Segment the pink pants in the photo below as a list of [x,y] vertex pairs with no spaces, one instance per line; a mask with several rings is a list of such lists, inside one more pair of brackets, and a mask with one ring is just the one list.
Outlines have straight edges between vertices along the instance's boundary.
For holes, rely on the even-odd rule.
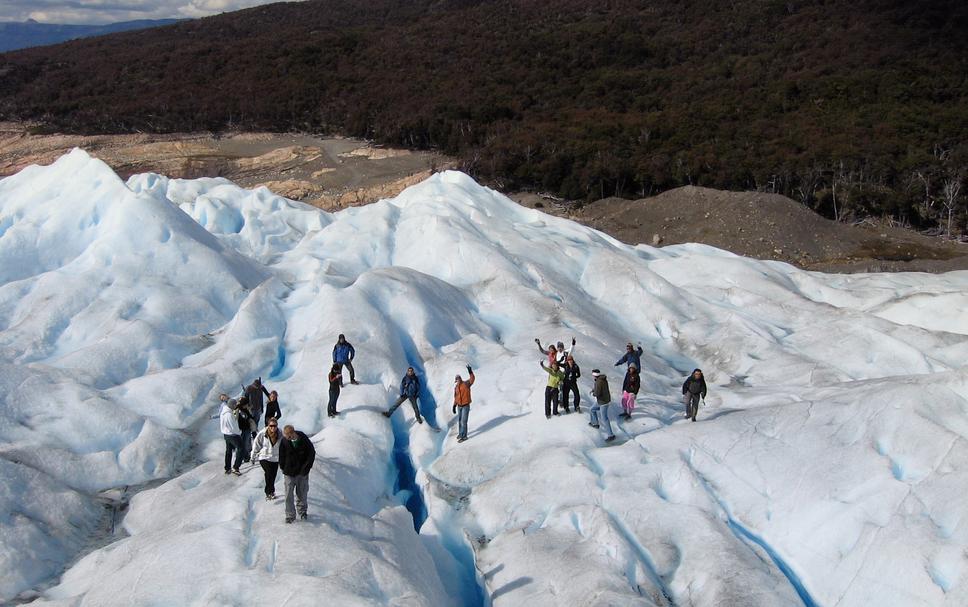
[[630,413],[634,410],[635,406],[635,394],[623,391],[622,400],[622,405],[623,409],[626,413]]

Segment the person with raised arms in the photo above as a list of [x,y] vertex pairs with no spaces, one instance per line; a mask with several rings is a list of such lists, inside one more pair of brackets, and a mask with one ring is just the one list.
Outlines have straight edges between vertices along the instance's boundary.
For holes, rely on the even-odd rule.
[[455,376],[454,396],[453,413],[458,416],[458,433],[457,438],[458,442],[464,442],[467,438],[467,430],[469,414],[471,402],[471,387],[475,381],[476,377],[470,365],[466,366],[469,376],[468,380],[463,380],[459,374]]

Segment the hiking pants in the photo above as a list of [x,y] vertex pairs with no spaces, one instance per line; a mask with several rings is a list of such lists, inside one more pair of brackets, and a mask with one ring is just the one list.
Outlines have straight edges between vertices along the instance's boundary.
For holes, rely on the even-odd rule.
[[608,415],[610,403],[602,404],[595,403],[591,408],[590,413],[590,422],[593,424],[603,426],[607,436],[613,436],[613,433]]
[[470,405],[466,405],[464,406],[458,406],[458,438],[467,438],[467,427],[470,409]]
[[391,407],[388,412],[392,415],[395,411],[404,401],[409,400],[412,405],[416,419],[421,419],[421,417],[418,406],[417,402],[417,398],[405,395],[400,395],[393,405]]
[[572,392],[574,395],[574,407],[578,412],[579,408],[580,398],[577,381],[563,381],[561,393],[562,404],[567,412],[569,409],[569,397]]
[[279,466],[278,462],[273,462],[265,460],[260,460],[260,464],[264,472],[265,480],[265,493],[267,496],[271,495],[275,495],[275,482],[277,475]]
[[252,448],[252,431],[247,427],[243,429],[240,438],[240,447],[243,461],[249,461]]
[[[243,457],[241,435],[234,435],[223,434],[225,442],[225,448],[224,467],[225,471],[230,471],[230,466],[235,469],[239,469],[241,465]],[[232,455],[233,451],[235,452],[234,465]]]
[[553,407],[553,412],[556,416],[558,414],[559,400],[558,401],[559,391],[557,387],[546,386],[545,395],[545,412],[546,416],[550,416],[552,413],[552,405]]
[[340,389],[329,388],[329,398],[328,405],[327,409],[328,415],[337,415],[337,403],[340,393]]
[[339,364],[347,368],[348,368],[350,376],[350,381],[351,383],[355,382],[355,371],[351,361],[345,361],[347,362],[337,363]]
[[[284,474],[286,497],[286,520],[295,520],[297,513],[300,515],[307,513],[308,488],[308,475],[290,476]],[[295,493],[295,504],[293,499]]]
[[687,417],[693,418],[697,415],[700,401],[700,394],[692,394],[691,392],[687,392],[683,397],[683,401],[685,405]]
[[623,391],[622,402],[622,406],[625,413],[630,415],[635,407],[635,402],[636,394],[628,392]]

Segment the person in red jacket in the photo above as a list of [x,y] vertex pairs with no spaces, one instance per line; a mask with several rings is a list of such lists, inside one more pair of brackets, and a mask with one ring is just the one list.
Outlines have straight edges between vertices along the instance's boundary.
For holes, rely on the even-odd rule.
[[467,424],[469,415],[471,400],[471,387],[476,379],[470,364],[466,368],[469,375],[469,379],[465,381],[459,374],[455,376],[454,399],[453,411],[458,417],[459,430],[457,438],[459,442],[464,442],[467,438]]

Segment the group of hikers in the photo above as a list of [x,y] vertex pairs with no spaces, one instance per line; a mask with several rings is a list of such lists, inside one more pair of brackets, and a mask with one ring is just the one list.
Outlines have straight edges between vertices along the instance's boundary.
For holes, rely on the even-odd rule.
[[[220,393],[221,408],[217,416],[225,443],[224,474],[241,475],[241,463],[251,462],[262,467],[265,478],[265,500],[276,500],[275,483],[279,470],[284,474],[286,497],[286,524],[307,517],[308,476],[315,460],[315,448],[306,434],[287,424],[279,432],[279,420],[282,416],[277,392],[268,390],[259,378],[243,388],[238,399]],[[544,395],[544,411],[547,419],[564,413],[581,412],[578,380],[582,373],[573,356],[576,340],[566,349],[562,341],[543,349],[540,339],[535,338],[538,349],[547,358],[540,361],[541,368],[549,375]],[[341,333],[333,350],[333,364],[328,376],[329,394],[327,413],[330,418],[338,416],[337,404],[343,385],[343,367],[348,368],[351,384],[358,385],[352,363],[356,353],[353,347]],[[610,406],[612,399],[606,375],[598,369],[593,369],[592,405],[589,410],[589,425],[595,429],[604,428],[606,443],[616,440],[611,424]],[[621,418],[630,419],[641,384],[639,374],[643,349],[628,342],[625,353],[613,366],[627,365],[622,386]],[[471,365],[466,365],[468,379],[455,375],[452,411],[458,422],[457,442],[466,441],[471,401],[471,388],[476,378]],[[417,402],[421,392],[421,382],[413,367],[408,367],[401,381],[398,397],[383,415],[389,419],[405,400],[411,403],[417,424],[425,423]],[[705,398],[707,389],[702,371],[696,368],[684,382],[682,389],[685,417],[695,422],[700,400]]]

